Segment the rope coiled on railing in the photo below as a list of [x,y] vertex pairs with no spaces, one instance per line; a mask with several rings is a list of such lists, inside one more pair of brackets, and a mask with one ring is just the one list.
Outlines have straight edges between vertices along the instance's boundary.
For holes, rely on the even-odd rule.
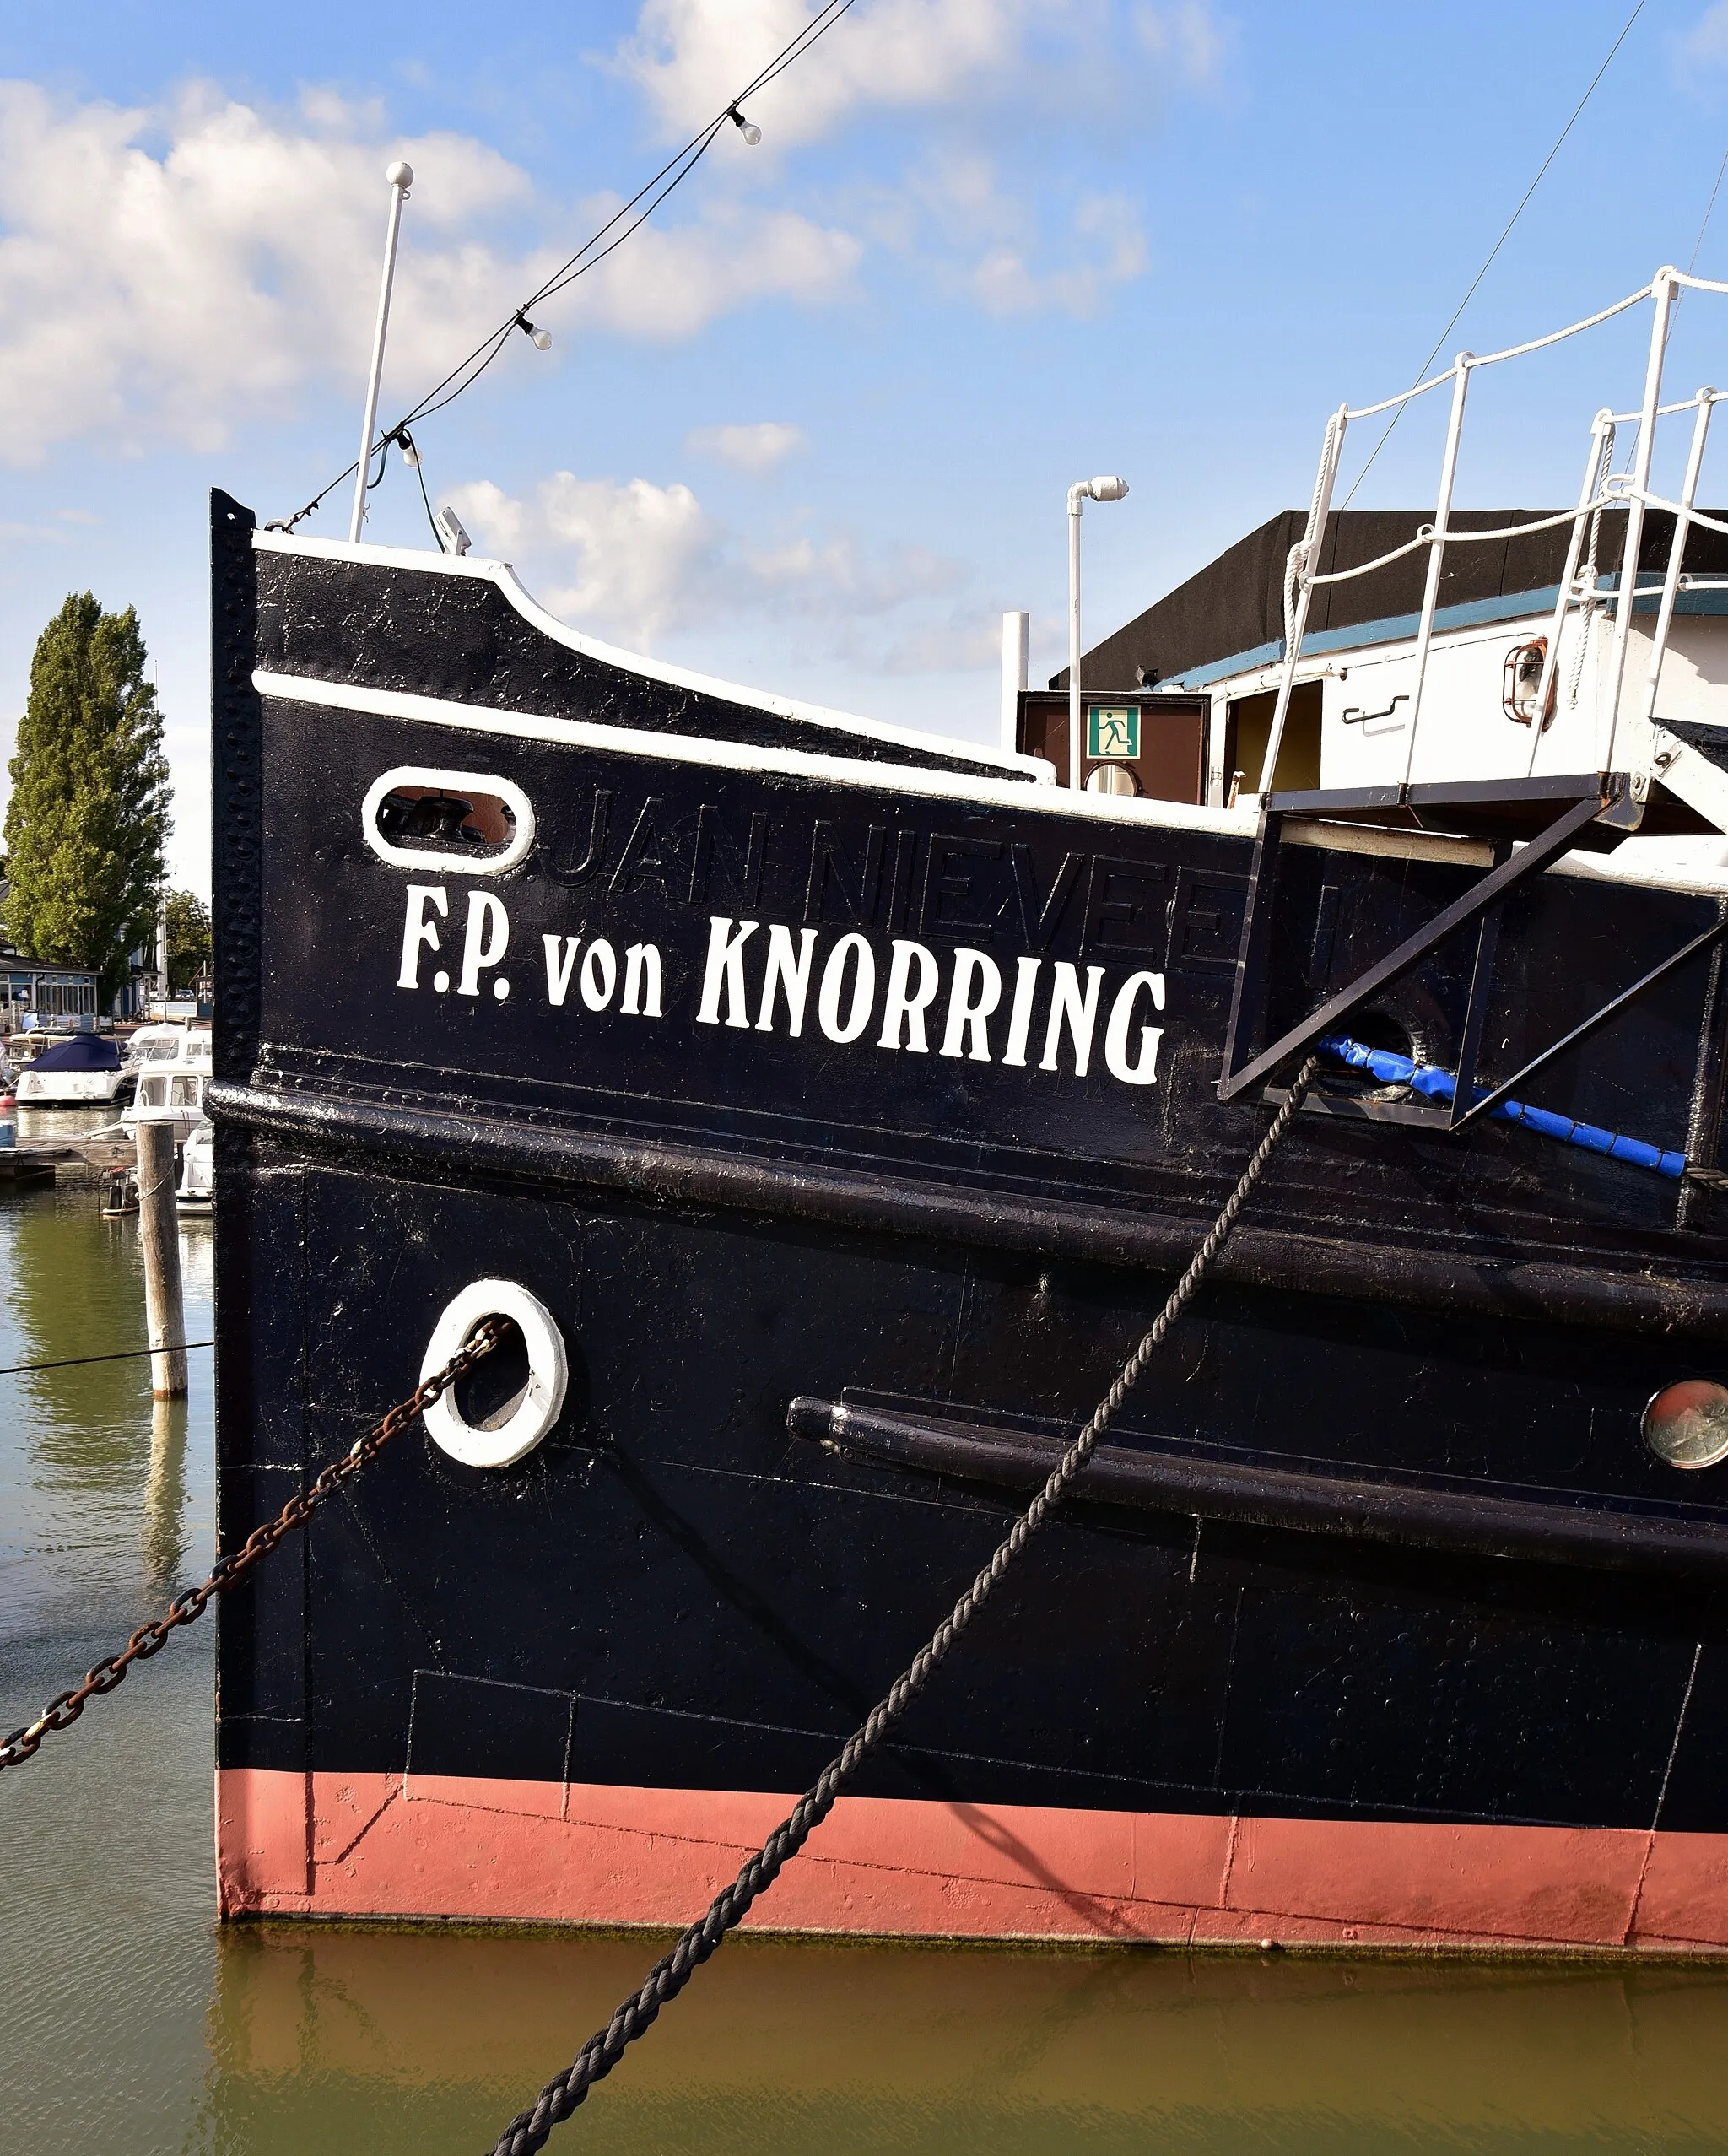
[[546,2083],[532,2107],[513,2119],[495,2143],[492,2156],[529,2156],[543,2147],[554,2126],[570,2116],[736,1927],[828,1814],[845,1784],[883,1743],[1088,1462],[1099,1440],[1228,1240],[1244,1205],[1297,1114],[1319,1061],[1310,1055],[1293,1079],[1288,1095],[1228,1199],[1162,1309],[1059,1465],[928,1641],[787,1817],[634,1992],[619,2004],[606,2027],[590,2036],[569,2067]]

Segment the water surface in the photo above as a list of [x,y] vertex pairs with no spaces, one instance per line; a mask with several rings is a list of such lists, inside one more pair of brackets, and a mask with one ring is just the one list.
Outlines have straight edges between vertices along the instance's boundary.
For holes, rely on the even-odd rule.
[[[1355,2156],[1355,2151],[1461,2151],[1506,2156],[1728,2149],[1728,1972],[1682,1967],[1461,1964],[844,1946],[755,1939],[732,1943],[550,2146],[624,2156],[699,2148],[734,2156],[1106,2156],[1152,2150],[1185,2156]],[[662,1942],[651,1937],[294,1925],[216,1926],[211,1851],[211,1641],[207,1618],[24,1765],[0,1775],[0,1923],[8,1973],[0,2000],[0,2108],[4,2147],[111,2156],[475,2155],[635,1983]],[[0,1378],[0,1728],[17,1726],[208,1564],[212,1537],[210,1354],[193,1354],[191,1403],[152,1413],[146,1360]],[[0,1198],[0,1364],[143,1344],[136,1222],[102,1222],[90,1188]],[[191,1337],[208,1337],[212,1280],[208,1222],[181,1225]]]

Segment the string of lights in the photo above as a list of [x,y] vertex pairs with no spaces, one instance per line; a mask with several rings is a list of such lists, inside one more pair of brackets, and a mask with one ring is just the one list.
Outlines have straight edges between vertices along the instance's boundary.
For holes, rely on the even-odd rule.
[[[603,262],[636,232],[690,174],[730,122],[752,148],[761,141],[760,129],[745,116],[740,107],[801,59],[856,3],[856,0],[828,0],[785,46],[706,124],[487,337],[381,435],[373,448],[386,451],[392,440],[407,451],[406,429],[442,410],[474,386],[508,344],[513,333],[520,331],[541,351],[550,348],[551,336],[530,314]],[[265,528],[290,532],[320,507],[327,496],[355,473],[356,458],[292,516],[269,522]],[[420,473],[418,451],[407,460]]]

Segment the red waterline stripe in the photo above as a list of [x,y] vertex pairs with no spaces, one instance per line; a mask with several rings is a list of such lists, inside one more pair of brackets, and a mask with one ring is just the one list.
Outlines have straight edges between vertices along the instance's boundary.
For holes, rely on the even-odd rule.
[[[1083,1810],[844,1797],[805,1854],[792,1862],[752,1922],[759,1928],[848,1934],[968,1938],[1443,1946],[1728,1952],[1728,1836],[1592,1829],[1318,1820]],[[434,1777],[224,1769],[217,1773],[218,1872],[222,1915],[317,1915],[679,1926],[722,1885],[795,1802],[791,1795]]]

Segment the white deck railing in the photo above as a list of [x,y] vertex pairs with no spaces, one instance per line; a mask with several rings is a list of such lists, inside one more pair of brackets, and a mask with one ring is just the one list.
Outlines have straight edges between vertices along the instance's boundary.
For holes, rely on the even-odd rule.
[[[1532,770],[1559,661],[1562,631],[1569,611],[1612,608],[1613,642],[1606,692],[1598,702],[1596,769],[1614,769],[1645,511],[1653,508],[1675,515],[1643,700],[1643,719],[1653,718],[1677,597],[1682,590],[1728,589],[1728,579],[1688,577],[1682,571],[1687,538],[1694,524],[1728,537],[1728,524],[1703,515],[1694,506],[1713,408],[1727,393],[1707,387],[1679,403],[1660,403],[1664,365],[1674,308],[1682,288],[1728,294],[1728,285],[1665,267],[1640,290],[1555,332],[1485,355],[1460,353],[1451,366],[1396,397],[1361,407],[1342,406],[1328,417],[1304,538],[1291,549],[1285,577],[1285,648],[1275,710],[1259,783],[1261,797],[1271,792],[1315,589],[1363,577],[1425,548],[1428,559],[1417,632],[1403,781],[1410,782],[1444,558],[1448,547],[1499,541],[1571,523],[1571,534],[1537,692],[1530,755]],[[1472,377],[1481,370],[1526,356],[1590,330],[1648,300],[1653,306],[1643,396],[1635,413],[1600,412],[1594,417],[1579,501],[1571,511],[1492,531],[1456,532],[1450,527],[1467,394]],[[1406,543],[1358,566],[1323,573],[1317,570],[1348,425],[1402,407],[1450,383],[1450,398],[1434,519]],[[1671,500],[1650,490],[1650,473],[1659,422],[1688,411],[1694,415],[1680,497]],[[1601,516],[1605,510],[1623,511],[1626,520],[1619,573],[1612,587],[1601,585],[1596,566]],[[1622,476],[1610,474],[1617,435],[1628,425],[1637,429],[1632,468]]]

